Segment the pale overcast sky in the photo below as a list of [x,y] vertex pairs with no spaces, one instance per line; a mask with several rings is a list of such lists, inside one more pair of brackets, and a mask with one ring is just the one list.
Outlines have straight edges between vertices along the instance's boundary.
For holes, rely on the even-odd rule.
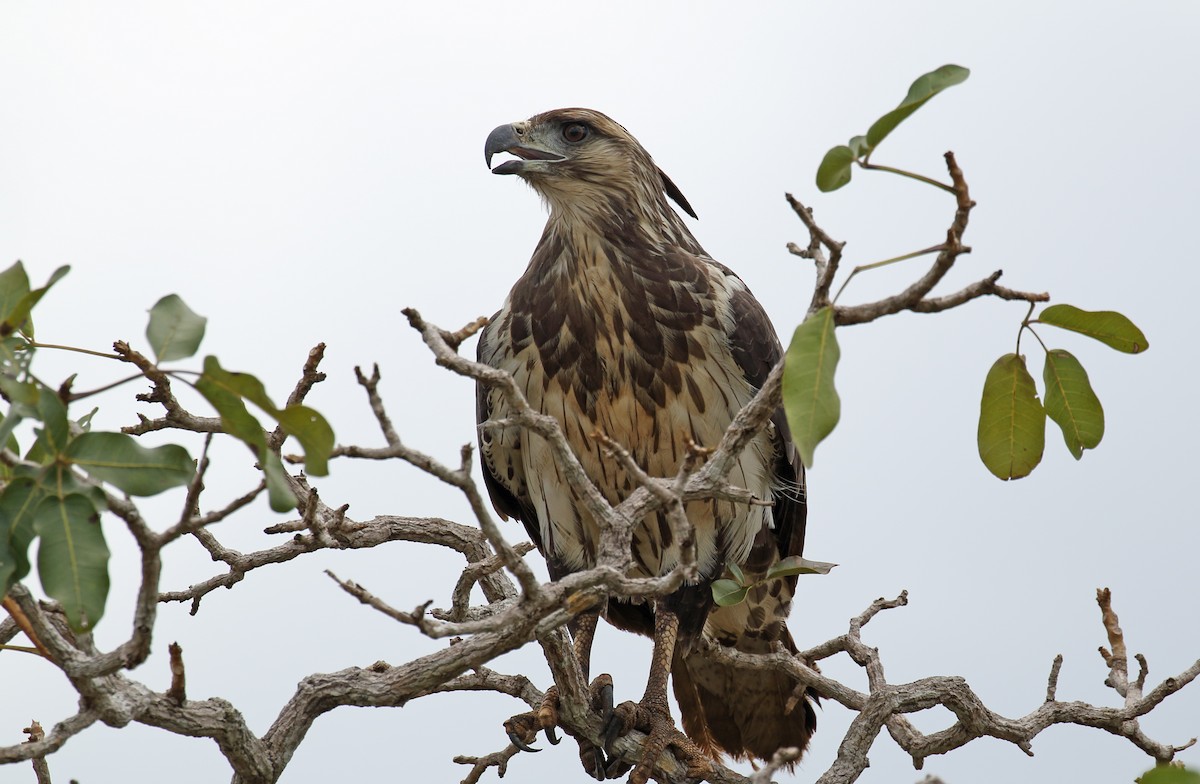
[[[1093,590],[1110,585],[1131,650],[1147,655],[1154,683],[1199,657],[1195,448],[1200,431],[1196,410],[1195,253],[1200,7],[1192,3],[907,2],[795,3],[560,3],[172,2],[4,2],[0,12],[0,266],[22,258],[36,283],[64,263],[73,269],[38,309],[39,338],[104,350],[115,339],[142,340],[146,308],[173,291],[210,320],[204,349],[230,368],[255,371],[283,399],[312,344],[328,342],[327,380],[309,399],[331,419],[341,443],[380,444],[351,368],[380,362],[389,409],[406,442],[449,461],[474,437],[473,387],[437,368],[399,310],[412,305],[447,329],[496,310],[535,245],[545,216],[536,196],[515,179],[490,176],[482,160],[483,141],[493,126],[565,105],[608,112],[642,141],[699,212],[692,230],[713,256],[739,271],[787,337],[809,302],[812,269],[784,248],[807,237],[782,197],[787,190],[808,203],[857,265],[938,243],[952,214],[944,194],[882,174],[859,172],[846,190],[819,195],[812,179],[821,156],[899,102],[915,76],[948,62],[972,68],[970,81],[938,97],[889,138],[874,160],[941,176],[941,152],[956,150],[978,204],[949,290],[1003,267],[1008,286],[1050,291],[1058,302],[1126,312],[1149,336],[1150,352],[1134,358],[1047,327],[1042,337],[1082,359],[1109,417],[1104,443],[1077,464],[1051,429],[1043,465],[1029,479],[1001,484],[978,463],[974,441],[979,392],[991,361],[1012,349],[1024,306],[990,301],[937,317],[906,315],[842,331],[842,424],[815,455],[807,556],[842,564],[830,577],[804,579],[790,627],[802,648],[836,635],[874,598],[910,589],[911,606],[879,616],[865,631],[896,683],[949,673],[965,676],[992,709],[1015,718],[1040,705],[1053,655],[1066,655],[1058,697],[1115,705],[1096,647],[1104,642]],[[194,619],[183,605],[164,608],[151,660],[132,675],[164,689],[168,641],[184,646],[190,696],[229,698],[261,734],[305,674],[414,658],[435,644],[359,606],[321,574],[329,567],[402,607],[446,603],[461,563],[428,547],[392,546],[365,553],[322,554],[254,574],[232,591],[210,595]],[[281,781],[458,781],[467,771],[450,758],[502,748],[501,721],[522,706],[504,697],[431,697],[397,710],[338,710],[319,719]],[[1013,746],[985,739],[925,766],[951,784],[1039,781],[1129,782],[1151,762],[1126,741],[1095,730],[1056,728],[1036,738],[1032,760]],[[223,782],[230,774],[213,743],[142,728],[91,728],[50,759],[56,782]],[[469,518],[459,498],[408,466],[337,462],[321,497],[361,518],[384,513]],[[48,726],[74,712],[76,698],[56,669],[28,655],[0,655],[0,743],[18,743],[30,717]],[[110,646],[127,636],[137,567],[123,527],[106,522],[115,582],[99,641]],[[648,643],[604,628],[592,669],[614,673],[620,700],[640,696],[648,663]],[[1191,685],[1143,722],[1153,738],[1178,744],[1200,733],[1200,688]],[[506,781],[586,781],[571,743],[513,760]],[[826,703],[810,754],[790,781],[812,781],[829,766],[851,713]],[[862,782],[914,782],[922,777],[886,735],[877,742]],[[180,588],[216,572],[197,545],[183,541],[168,553],[164,589]],[[107,363],[42,352],[42,375],[57,381],[78,370],[81,389],[125,372]],[[270,545],[260,529],[281,519],[261,505],[216,530],[226,544],[246,550]],[[253,484],[244,450],[230,450],[209,484],[213,508]],[[891,293],[922,270],[920,261],[855,280],[844,302]],[[115,428],[135,421],[134,386],[102,400],[97,426]],[[506,656],[494,666],[550,683],[536,648]],[[843,659],[825,662],[826,673],[866,686],[858,670]],[[146,506],[161,527],[174,519],[180,496]],[[29,766],[0,769],[0,781],[33,782]],[[926,731],[947,725],[949,713],[914,717]],[[1040,378],[1040,348],[1021,343]]]

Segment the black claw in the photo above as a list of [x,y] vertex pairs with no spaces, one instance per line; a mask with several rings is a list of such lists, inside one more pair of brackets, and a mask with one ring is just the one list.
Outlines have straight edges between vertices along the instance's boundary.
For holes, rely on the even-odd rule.
[[580,754],[581,762],[588,774],[599,781],[603,781],[607,778],[606,763],[605,757],[603,751],[597,747],[591,746],[586,748],[581,746]]
[[612,747],[617,738],[620,737],[624,729],[624,721],[614,712],[610,711],[610,715],[605,724],[604,747],[604,751],[610,756],[612,756]]
[[599,693],[600,699],[600,715],[602,720],[606,725],[612,720],[614,711],[614,693],[612,683],[602,686]]
[[556,733],[554,727],[550,726],[545,728],[545,734],[551,745],[557,745],[560,741],[560,739]]
[[539,752],[540,750],[525,743],[514,731],[510,730],[506,732],[510,741],[522,751],[533,753]]
[[606,777],[609,779],[617,779],[623,777],[626,773],[632,769],[632,765],[619,758],[612,758],[609,762],[605,770]]

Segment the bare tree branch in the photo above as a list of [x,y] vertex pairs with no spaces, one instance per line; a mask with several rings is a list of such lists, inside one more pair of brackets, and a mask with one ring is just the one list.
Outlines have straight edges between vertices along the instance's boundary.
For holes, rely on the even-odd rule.
[[[1049,294],[1018,291],[997,285],[1003,271],[998,271],[949,295],[934,297],[927,296],[953,266],[959,256],[972,250],[961,242],[969,221],[970,212],[975,205],[969,194],[969,187],[953,153],[947,151],[945,158],[952,184],[951,190],[955,198],[955,212],[943,243],[930,250],[938,251],[934,263],[921,277],[900,293],[874,302],[851,306],[835,305],[835,323],[839,326],[866,323],[903,310],[921,313],[938,313],[984,296],[995,296],[1002,299],[1035,302],[1049,301]],[[814,260],[818,271],[808,315],[832,303],[829,296],[832,284],[838,270],[844,243],[835,240],[816,223],[811,210],[790,194],[786,194],[787,201],[809,231],[810,241],[806,249],[790,242],[787,249],[795,255]],[[857,267],[850,277],[865,268]]]
[[940,297],[927,297],[917,301],[908,309],[918,313],[936,313],[956,307],[974,299],[989,295],[1011,301],[1044,302],[1051,300],[1049,293],[1036,293],[1016,291],[999,285],[997,281],[1003,274],[1002,270],[997,270],[986,278],[971,284],[952,294]]
[[[836,762],[817,782],[854,782],[867,765],[867,754],[884,726],[898,745],[910,755],[919,770],[927,757],[947,753],[979,737],[987,736],[1009,741],[1031,755],[1031,740],[1049,725],[1068,724],[1095,727],[1126,738],[1158,761],[1169,761],[1175,754],[1195,743],[1193,739],[1179,746],[1156,742],[1145,736],[1136,720],[1200,675],[1200,660],[1144,697],[1118,708],[1103,708],[1079,702],[1059,702],[1052,696],[1031,713],[1021,719],[1008,719],[988,709],[962,677],[930,677],[903,685],[889,684],[884,677],[880,652],[861,641],[861,629],[878,611],[907,603],[904,593],[894,601],[877,600],[866,612],[852,620],[849,633],[793,657],[783,653],[755,656],[711,644],[707,653],[743,667],[780,668],[796,678],[799,687],[814,689],[821,695],[859,713],[841,744]],[[869,691],[866,695],[823,676],[807,664],[844,651],[868,673]],[[941,705],[954,713],[957,721],[947,729],[927,735],[916,730],[902,715]],[[1051,681],[1056,686],[1057,668]]]
[[945,241],[933,264],[924,275],[899,294],[870,303],[856,306],[838,308],[835,314],[835,322],[841,326],[866,322],[910,308],[922,299],[940,281],[953,265],[959,255],[970,252],[970,248],[962,244],[961,240],[966,230],[971,209],[976,205],[970,197],[967,184],[952,152],[947,152],[945,156],[946,164],[951,177],[956,203],[954,218],[947,231]]
[[[364,522],[357,522],[348,518],[339,526],[333,529],[333,544],[329,546],[336,549],[367,549],[392,541],[406,541],[447,546],[475,560],[487,557],[486,542],[478,530],[439,518],[419,518],[380,516]],[[207,546],[214,559],[228,564],[228,571],[180,591],[163,592],[157,597],[160,602],[197,601],[217,588],[228,588],[244,579],[248,572],[271,564],[284,563],[304,554],[327,548],[308,535],[295,536],[279,546],[247,554],[224,548],[209,531],[201,529],[194,535]],[[495,588],[490,582],[486,588]]]
[[[318,343],[310,352],[302,369],[300,378],[291,392],[285,406],[301,405],[314,386],[326,379],[326,374],[318,371],[317,367],[324,357],[325,343]],[[278,425],[268,438],[268,447],[274,451],[279,450],[287,436],[282,425]]]
[[788,192],[784,197],[810,233],[810,243],[804,250],[793,244],[788,245],[789,251],[798,256],[814,260],[817,275],[812,299],[808,311],[808,316],[830,304],[830,290],[838,270],[842,253],[845,243],[834,240],[814,221],[812,209],[802,204]]

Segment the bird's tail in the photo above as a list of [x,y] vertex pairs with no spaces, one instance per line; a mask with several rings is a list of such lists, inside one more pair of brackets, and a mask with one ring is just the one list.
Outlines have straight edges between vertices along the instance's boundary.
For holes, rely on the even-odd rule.
[[[795,681],[780,672],[719,662],[701,649],[686,653],[678,653],[672,667],[673,684],[685,733],[709,753],[723,752],[737,759],[756,758],[770,760],[779,748],[794,747],[804,751],[816,726],[815,693],[797,691]],[[782,641],[789,651],[797,650],[790,635],[785,629]]]

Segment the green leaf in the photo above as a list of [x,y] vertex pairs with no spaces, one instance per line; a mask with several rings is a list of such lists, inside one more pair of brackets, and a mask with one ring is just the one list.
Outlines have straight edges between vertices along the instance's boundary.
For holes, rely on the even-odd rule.
[[196,383],[195,387],[217,411],[221,418],[223,427],[227,433],[241,440],[257,450],[266,450],[266,440],[264,432],[259,422],[247,409],[240,393],[232,382],[234,375],[221,368],[216,356],[205,357],[203,373]]
[[250,401],[276,420],[287,434],[298,439],[305,452],[305,468],[310,475],[323,476],[328,474],[328,458],[335,444],[335,437],[332,429],[324,417],[312,408],[301,405],[293,405],[281,410],[276,407],[267,394],[261,381],[251,374],[226,371],[221,367],[214,356],[205,359],[205,376],[231,393]]
[[746,585],[746,579],[743,571],[739,565],[731,561],[726,564],[726,568],[738,585]]
[[14,576],[16,569],[16,560],[17,556],[10,550],[11,546],[7,539],[0,537],[0,597],[2,597],[17,580]]
[[1086,371],[1076,358],[1065,350],[1055,349],[1047,352],[1043,377],[1045,385],[1045,407],[1047,415],[1061,428],[1067,447],[1076,460],[1080,460],[1085,449],[1094,449],[1101,441],[1104,431],[1104,414],[1103,409],[1089,382]]
[[10,334],[6,336],[0,336],[0,369],[6,370],[15,378],[27,374],[35,351],[27,338],[21,335]]
[[797,556],[789,556],[773,564],[767,572],[766,579],[772,579],[803,574],[828,574],[837,564],[810,560]]
[[263,410],[273,415],[278,410],[266,391],[261,381],[251,374],[247,373],[230,371],[221,368],[216,358],[210,356],[205,359],[205,374],[210,375],[221,383],[230,391],[252,402]]
[[[12,431],[16,424],[20,424],[21,416],[10,413],[0,420],[0,444],[15,456],[20,455],[20,449],[18,441]],[[0,463],[0,489],[4,488],[2,484],[14,476],[15,466]]]
[[823,158],[816,175],[816,183],[819,190],[823,192],[830,192],[838,189],[850,182],[852,174],[851,167],[857,156],[850,147],[840,145],[830,149]]
[[170,294],[159,300],[151,309],[146,334],[158,362],[187,358],[195,354],[204,336],[207,319],[191,310],[178,295]]
[[268,450],[264,455],[260,455],[260,461],[266,481],[269,505],[272,510],[278,512],[294,511],[298,502],[287,481],[287,474],[278,455]]
[[73,494],[81,495],[89,499],[98,514],[107,509],[107,500],[103,489],[85,481],[73,471],[71,465],[64,461],[57,461],[46,466],[33,477],[45,493],[62,499]]
[[328,459],[335,445],[335,436],[331,427],[322,415],[312,408],[302,405],[293,405],[275,413],[276,419],[287,434],[296,438],[300,442],[305,454],[305,469],[308,474],[316,476],[328,475]]
[[50,458],[60,454],[66,449],[69,439],[69,427],[66,407],[56,393],[48,388],[42,387],[39,391],[37,409],[38,415],[44,426],[38,432],[38,439],[34,446],[39,462],[44,462]]
[[195,387],[217,411],[220,416],[225,432],[243,441],[254,449],[266,479],[270,507],[276,512],[285,512],[295,507],[296,499],[286,481],[286,473],[278,456],[268,448],[265,434],[258,420],[248,411],[242,398],[251,395],[265,401],[273,408],[259,381],[248,374],[231,373],[221,368],[216,356],[207,356],[204,362],[204,371]]
[[735,605],[744,601],[748,591],[748,587],[742,586],[733,580],[725,579],[719,579],[714,581],[711,587],[714,600],[717,605],[722,607]]
[[912,84],[905,99],[894,109],[877,120],[867,132],[866,141],[869,150],[873,150],[903,121],[938,93],[967,79],[970,73],[968,69],[955,65],[948,64],[917,78]]
[[19,300],[5,319],[4,328],[0,331],[6,334],[18,330],[32,338],[34,333],[32,321],[30,315],[32,309],[52,286],[69,272],[70,266],[61,266],[52,274],[46,285],[38,289],[28,292]]
[[[0,422],[0,441],[4,446],[15,454],[19,454],[19,446],[17,443],[13,432],[24,418],[14,410],[10,410]],[[4,466],[0,471],[7,471],[8,466]]]
[[129,434],[110,432],[89,432],[76,437],[70,444],[66,456],[93,477],[111,483],[126,493],[137,496],[151,496],[171,488],[188,484],[195,474],[195,464],[185,448],[179,445],[169,444],[151,448],[143,447]]
[[811,468],[816,446],[835,428],[840,416],[840,400],[834,386],[834,375],[840,355],[835,333],[833,308],[827,307],[820,310],[797,327],[786,353],[783,381],[783,400],[789,427],[805,466]]
[[38,554],[38,570],[43,589],[48,595],[61,603],[72,627],[78,630],[91,630],[103,615],[109,584],[107,568],[109,554],[95,510],[90,500],[83,496],[74,494],[61,499],[53,496],[45,497],[34,511],[36,531],[40,539]]
[[36,418],[38,390],[37,383],[21,380],[29,377],[29,365],[34,351],[23,338],[10,336],[0,341],[0,391],[12,405],[11,412],[15,412],[25,418]]
[[987,469],[1003,480],[1020,478],[1029,474],[1040,461],[1044,450],[1046,412],[1039,401],[1034,381],[1026,368],[1023,357],[1011,353],[1003,356],[994,363],[985,380],[978,429],[978,447],[980,456]]
[[1086,311],[1070,305],[1061,304],[1048,307],[1037,316],[1036,322],[1053,325],[1091,337],[1119,351],[1134,354],[1144,351],[1148,348],[1148,342],[1141,330],[1122,314],[1114,311]]
[[4,325],[0,333],[6,336],[14,332],[19,325],[10,325],[11,317],[16,310],[18,305],[30,291],[29,281],[22,262],[18,261],[0,273],[0,321]]
[[1137,784],[1200,784],[1200,773],[1195,770],[1174,764],[1159,765],[1146,772],[1136,779]]
[[859,158],[871,151],[865,136],[859,135],[851,138],[848,143],[848,147],[855,158]]
[[12,404],[12,411],[22,416],[35,418],[39,416],[37,409],[40,393],[38,385],[32,382],[22,382],[4,375],[0,375],[0,388]]
[[83,432],[90,432],[91,428],[92,420],[98,411],[98,407],[94,407],[90,412],[76,420],[77,423]]
[[12,583],[23,578],[31,570],[27,552],[35,534],[33,511],[44,496],[43,492],[31,478],[20,478],[8,482],[0,494],[0,596],[4,595]]

